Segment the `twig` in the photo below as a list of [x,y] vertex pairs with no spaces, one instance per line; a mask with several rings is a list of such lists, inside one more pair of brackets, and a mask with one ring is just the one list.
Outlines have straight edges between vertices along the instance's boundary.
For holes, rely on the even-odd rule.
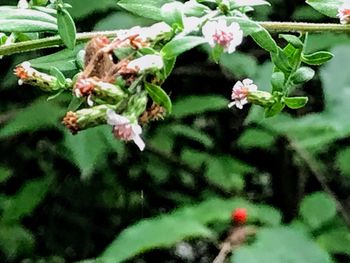
[[322,165],[307,151],[301,147],[293,140],[287,137],[289,144],[292,149],[298,156],[308,167],[322,187],[325,192],[333,199],[337,206],[338,210],[342,216],[346,225],[350,228],[350,216],[342,203],[337,196],[333,191],[328,184],[327,179],[327,169]]
[[223,243],[222,243],[220,252],[214,260],[213,263],[223,263],[225,260],[228,254],[232,253],[233,251],[239,247],[246,241],[247,237],[251,235],[255,235],[257,232],[257,228],[253,226],[242,226],[238,227],[233,227],[231,230],[229,235]]
[[[294,22],[273,22],[267,21],[265,22],[257,22],[264,28],[271,32],[331,32],[346,33],[350,33],[350,25],[345,25],[329,23],[316,23]],[[40,39],[27,41],[5,45],[0,46],[0,56],[42,49],[47,48],[58,47],[63,45],[63,43],[59,36],[49,37]],[[94,37],[103,35],[107,37],[115,37],[122,31],[118,30],[112,31],[103,31],[93,32],[77,33],[77,43],[85,42]]]

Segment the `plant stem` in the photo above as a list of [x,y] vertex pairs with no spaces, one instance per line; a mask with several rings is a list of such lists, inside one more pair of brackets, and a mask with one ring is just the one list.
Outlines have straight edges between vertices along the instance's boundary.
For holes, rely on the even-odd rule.
[[272,22],[266,21],[268,22],[258,22],[260,25],[266,29],[271,32],[300,32],[304,33],[308,32],[313,33],[318,32],[329,32],[346,33],[350,33],[350,25],[335,24],[329,23],[317,23],[295,22]]
[[[315,23],[293,22],[257,22],[264,28],[271,32],[303,32],[301,33],[310,32],[329,32],[346,33],[350,33],[350,25]],[[54,36],[50,37],[22,42],[5,45],[0,46],[0,56],[42,49],[56,47],[64,45],[59,36]],[[102,35],[109,37],[115,37],[120,31],[101,31],[97,32],[77,33],[77,43],[85,42],[94,37]]]

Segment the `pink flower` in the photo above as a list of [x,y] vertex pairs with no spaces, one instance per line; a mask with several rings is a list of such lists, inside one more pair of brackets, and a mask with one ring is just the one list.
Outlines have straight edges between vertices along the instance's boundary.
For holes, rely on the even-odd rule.
[[236,83],[233,88],[232,91],[231,99],[234,100],[227,106],[230,108],[234,106],[235,106],[240,109],[242,109],[244,105],[248,103],[248,99],[247,98],[250,92],[252,92],[257,91],[258,87],[254,84],[252,80],[248,79],[244,79],[241,83],[241,81],[236,82]]
[[136,123],[131,123],[129,119],[123,116],[116,113],[112,110],[108,110],[107,113],[107,123],[113,126],[113,132],[115,137],[121,140],[125,141],[129,141],[133,140],[136,145],[138,146],[141,151],[143,151],[145,147],[145,144],[140,135],[142,133],[142,129],[140,125]]
[[211,47],[216,47],[214,46],[219,45],[223,47],[224,51],[230,53],[234,52],[237,46],[240,45],[243,39],[243,32],[240,28],[239,24],[234,22],[227,26],[226,20],[222,19],[218,21],[210,21],[205,24],[202,29],[203,36],[207,41]]
[[346,24],[350,23],[350,1],[346,1],[339,7],[337,16],[340,20],[341,25],[342,24]]

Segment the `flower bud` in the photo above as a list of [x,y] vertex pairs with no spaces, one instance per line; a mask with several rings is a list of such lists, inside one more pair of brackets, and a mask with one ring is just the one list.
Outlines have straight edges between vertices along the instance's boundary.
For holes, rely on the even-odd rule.
[[74,94],[78,97],[88,97],[88,102],[91,107],[95,102],[111,104],[114,104],[119,102],[127,97],[127,94],[118,86],[110,83],[104,82],[94,78],[79,78],[74,86]]
[[107,116],[106,113],[108,109],[111,109],[105,105],[100,105],[95,107],[84,109],[79,110],[75,112],[71,111],[67,113],[62,122],[72,133],[73,134],[75,134],[82,130],[93,127],[103,124],[105,124],[107,120]]
[[275,102],[275,100],[272,94],[268,92],[262,91],[256,90],[258,91],[253,91],[248,93],[247,100],[251,103],[257,105],[264,106],[262,107],[267,107],[271,105]]
[[55,91],[61,89],[66,89],[70,87],[72,83],[73,82],[69,79],[65,79],[66,82],[64,88],[59,82],[56,77],[38,71],[31,67],[29,62],[23,62],[23,63],[15,68],[14,73],[19,79],[18,82],[19,85],[27,84],[33,86],[38,87],[44,91],[51,92],[51,91]]

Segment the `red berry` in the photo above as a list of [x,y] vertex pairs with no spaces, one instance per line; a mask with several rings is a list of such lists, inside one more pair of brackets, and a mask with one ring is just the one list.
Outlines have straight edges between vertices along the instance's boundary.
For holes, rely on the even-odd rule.
[[247,209],[243,208],[236,208],[232,213],[232,218],[233,222],[238,224],[242,224],[246,223],[247,219]]

